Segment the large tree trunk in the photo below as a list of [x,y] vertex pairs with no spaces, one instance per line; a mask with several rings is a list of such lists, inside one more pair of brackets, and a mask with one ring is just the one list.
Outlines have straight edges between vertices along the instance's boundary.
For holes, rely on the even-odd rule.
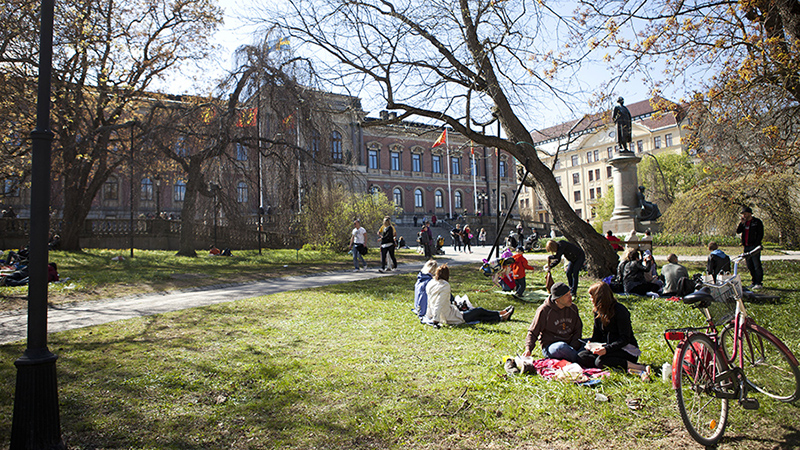
[[82,250],[80,243],[80,236],[84,226],[85,220],[91,209],[93,201],[97,194],[102,183],[94,180],[88,186],[81,182],[81,175],[74,170],[65,170],[63,175],[64,183],[64,198],[63,223],[61,229],[61,249],[71,251],[78,251]]
[[197,255],[194,246],[197,213],[197,206],[198,196],[206,190],[204,178],[202,175],[202,166],[203,160],[198,158],[190,158],[187,174],[186,189],[184,200],[181,212],[181,229],[179,249],[177,255],[181,256],[196,257]]

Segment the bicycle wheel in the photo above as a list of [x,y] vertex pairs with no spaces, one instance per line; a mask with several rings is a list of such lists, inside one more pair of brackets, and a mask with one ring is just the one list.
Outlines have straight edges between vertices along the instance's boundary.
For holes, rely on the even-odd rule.
[[[800,397],[800,370],[797,365],[793,364],[792,359],[778,339],[770,334],[766,334],[757,329],[745,328],[742,336],[743,367],[748,383],[753,389],[779,401],[790,402]],[[728,324],[723,330],[721,337],[722,346],[727,359],[733,352],[733,324]],[[737,360],[728,362],[733,365],[738,364]]]
[[679,354],[679,364],[677,368],[678,383],[676,393],[679,410],[683,422],[693,439],[704,446],[714,446],[722,437],[727,423],[728,411],[728,399],[718,398],[715,394],[714,377],[726,367],[721,359],[715,357],[715,345],[708,336],[700,334],[692,334],[686,341]]

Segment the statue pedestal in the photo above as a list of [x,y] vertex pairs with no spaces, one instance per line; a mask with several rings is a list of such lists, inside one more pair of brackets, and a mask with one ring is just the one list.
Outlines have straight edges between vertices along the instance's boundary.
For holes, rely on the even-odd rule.
[[637,165],[642,159],[631,152],[622,152],[616,157],[611,159],[607,162],[613,167],[613,180],[615,208],[609,221],[603,223],[603,230],[611,230],[615,235],[622,234],[629,234],[634,228],[639,232],[641,227],[638,217],[638,202],[637,198],[638,184]]

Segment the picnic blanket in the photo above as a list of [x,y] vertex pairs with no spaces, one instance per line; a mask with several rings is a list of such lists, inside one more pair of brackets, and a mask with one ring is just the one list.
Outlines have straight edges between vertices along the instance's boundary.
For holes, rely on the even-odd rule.
[[547,298],[549,294],[543,290],[526,290],[523,297],[515,297],[515,291],[506,291],[498,290],[493,292],[500,294],[513,296],[518,299],[522,301],[533,303],[540,303],[544,302]]
[[537,374],[548,380],[554,380],[571,382],[584,385],[592,385],[597,383],[601,378],[610,374],[607,370],[594,368],[584,369],[579,364],[570,362],[566,360],[552,359],[544,359],[534,360],[530,357],[518,357],[515,358],[516,365],[520,368],[527,364],[532,364],[536,369]]

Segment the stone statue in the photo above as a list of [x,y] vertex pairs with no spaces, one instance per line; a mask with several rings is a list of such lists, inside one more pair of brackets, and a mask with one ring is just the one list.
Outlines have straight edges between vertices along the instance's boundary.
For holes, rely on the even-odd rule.
[[637,194],[638,207],[641,208],[639,215],[640,220],[645,221],[650,221],[658,219],[662,215],[657,204],[649,202],[645,200],[644,192],[645,190],[644,186],[639,186]]
[[620,96],[617,101],[619,104],[613,108],[612,118],[617,128],[617,142],[621,149],[620,152],[628,152],[633,153],[629,145],[632,141],[632,120],[630,112],[624,105],[624,99]]

